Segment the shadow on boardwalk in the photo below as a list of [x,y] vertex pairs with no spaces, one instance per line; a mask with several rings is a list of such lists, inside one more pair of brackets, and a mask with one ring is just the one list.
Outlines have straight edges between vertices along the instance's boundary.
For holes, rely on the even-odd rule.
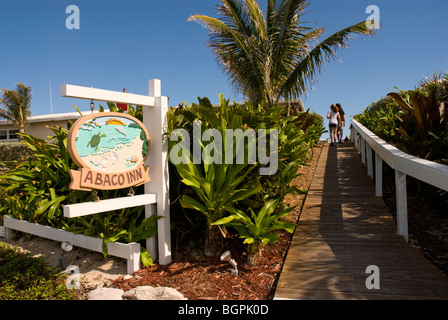
[[[396,225],[382,199],[375,196],[374,185],[352,144],[348,143],[341,145],[324,147],[291,244],[277,287],[274,299],[448,299],[448,277],[433,265],[396,233]],[[377,266],[379,270],[378,289],[368,289],[365,282],[372,283],[370,274],[365,271],[370,266]]]

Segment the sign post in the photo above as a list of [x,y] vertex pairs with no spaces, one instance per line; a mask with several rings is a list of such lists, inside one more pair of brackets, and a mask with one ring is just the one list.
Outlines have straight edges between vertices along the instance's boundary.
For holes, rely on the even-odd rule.
[[[72,145],[79,143],[79,149],[71,148],[71,156],[82,169],[71,173],[75,188],[82,190],[101,189],[105,190],[122,188],[127,186],[144,184],[145,195],[139,196],[139,200],[130,196],[125,198],[104,200],[99,203],[84,203],[64,206],[64,215],[70,217],[119,209],[132,206],[145,205],[145,218],[155,214],[164,218],[158,220],[158,236],[147,239],[145,247],[154,260],[158,258],[161,265],[165,265],[171,263],[170,215],[168,157],[168,142],[164,135],[168,105],[168,98],[161,96],[161,80],[149,80],[149,96],[138,95],[70,85],[61,85],[61,96],[91,100],[104,101],[134,105],[141,105],[143,109],[143,125],[133,117],[118,113],[101,113],[81,118],[80,123],[75,123],[74,127],[79,131],[82,126],[85,131],[91,130],[91,134],[86,136],[91,140],[86,142],[82,134],[73,133],[71,140]],[[123,139],[123,143],[110,146],[105,138],[109,135],[116,139]],[[147,149],[141,147],[145,145],[145,135],[147,139]],[[103,147],[110,151],[102,154]],[[118,159],[125,159],[125,162],[117,162]],[[150,153],[149,150],[149,136],[150,138]]]
[[[159,263],[162,265],[170,264],[171,260],[170,216],[169,185],[168,156],[168,142],[165,130],[167,123],[168,98],[161,95],[161,81],[156,79],[154,80],[149,80],[149,96],[155,99],[153,108],[143,107],[143,123],[148,129],[149,134],[152,140],[157,138],[157,143],[152,143],[151,148],[151,153],[146,161],[149,166],[149,174],[152,180],[145,184],[145,193],[152,194],[156,194],[157,203],[146,205],[145,212],[145,218],[155,214],[165,217],[158,220],[158,243]],[[157,252],[155,238],[149,238],[146,243],[148,252]]]

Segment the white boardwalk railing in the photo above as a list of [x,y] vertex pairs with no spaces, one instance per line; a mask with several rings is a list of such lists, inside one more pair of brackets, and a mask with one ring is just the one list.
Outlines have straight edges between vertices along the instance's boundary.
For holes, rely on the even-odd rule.
[[[382,161],[386,162],[395,172],[396,197],[397,217],[397,233],[401,235],[408,241],[407,197],[406,186],[406,176],[408,175],[434,186],[443,190],[448,191],[448,166],[443,165],[414,156],[408,154],[389,144],[370,131],[356,120],[352,119],[351,134],[351,139],[360,153],[362,162],[366,165],[369,176],[373,179],[375,177],[375,184],[376,196],[382,196]],[[374,161],[372,152],[375,154]],[[373,173],[375,167],[375,175]]]

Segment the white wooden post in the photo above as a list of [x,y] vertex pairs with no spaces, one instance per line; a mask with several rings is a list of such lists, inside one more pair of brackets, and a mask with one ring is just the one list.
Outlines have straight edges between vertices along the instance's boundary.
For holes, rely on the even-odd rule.
[[396,196],[397,232],[398,234],[403,236],[406,242],[408,241],[408,228],[407,205],[407,201],[406,178],[406,174],[396,170],[395,171]]
[[368,174],[373,180],[373,172],[372,155],[372,150],[371,146],[367,143],[366,144],[367,153],[366,151],[367,161],[367,168]]
[[361,155],[361,158],[362,162],[365,166],[366,164],[366,151],[365,144],[366,144],[365,140],[361,137],[360,138]]
[[380,155],[376,152],[375,153],[375,186],[376,196],[378,197],[382,197],[383,193],[382,173],[383,160],[382,159]]
[[[143,122],[149,133],[151,141],[157,141],[158,143],[152,144],[149,156],[147,162],[150,167],[149,174],[151,181],[145,184],[145,193],[152,193],[156,194],[157,202],[156,206],[148,204],[145,208],[145,216],[148,217],[151,215],[156,214],[164,217],[158,220],[158,254],[159,264],[164,265],[171,263],[170,215],[168,157],[168,141],[164,135],[167,122],[166,116],[168,108],[168,98],[161,96],[161,80],[149,80],[149,96],[155,98],[155,106],[152,108],[148,107],[144,107],[143,112]],[[147,250],[155,260],[156,243],[154,239],[151,238],[147,240]]]

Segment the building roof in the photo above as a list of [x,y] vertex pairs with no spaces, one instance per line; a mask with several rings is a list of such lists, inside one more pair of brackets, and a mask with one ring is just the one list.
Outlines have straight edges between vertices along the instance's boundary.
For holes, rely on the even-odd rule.
[[[57,121],[64,121],[75,120],[79,118],[80,116],[79,112],[73,112],[69,113],[65,113],[51,114],[32,116],[28,118],[28,122],[31,123],[54,122]],[[0,120],[0,125],[10,125],[14,124],[11,121],[7,120]],[[89,111],[81,111],[82,115],[86,115],[91,113],[90,109]],[[95,109],[94,113],[98,113],[100,111],[96,110]],[[107,111],[109,110],[104,110]]]

